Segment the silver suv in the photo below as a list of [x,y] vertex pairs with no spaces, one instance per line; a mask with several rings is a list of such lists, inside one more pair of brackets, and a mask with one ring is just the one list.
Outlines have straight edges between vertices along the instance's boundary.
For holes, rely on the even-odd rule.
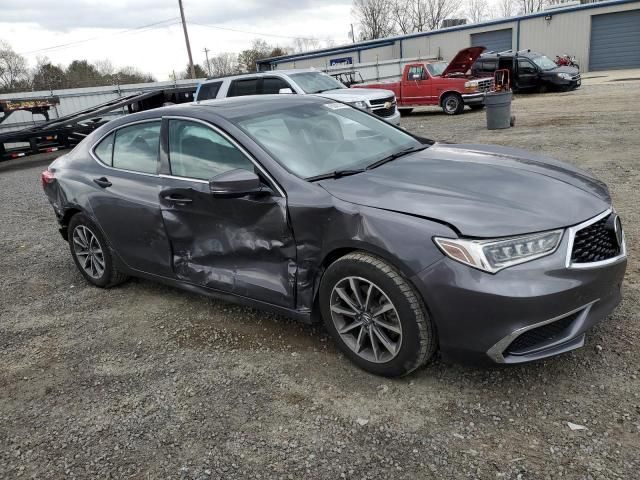
[[224,98],[236,96],[271,94],[312,94],[339,101],[348,103],[356,107],[370,112],[395,125],[400,125],[400,115],[397,109],[395,95],[392,91],[379,89],[349,89],[337,80],[326,74],[313,69],[296,69],[253,73],[206,80],[199,85],[195,97],[196,101]]

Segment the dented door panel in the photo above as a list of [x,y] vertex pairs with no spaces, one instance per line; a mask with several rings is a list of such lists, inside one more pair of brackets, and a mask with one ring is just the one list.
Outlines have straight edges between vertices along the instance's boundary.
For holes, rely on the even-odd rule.
[[[242,198],[216,198],[209,191],[209,187],[206,183],[167,178],[165,186],[160,195],[161,210],[164,223],[172,247],[172,262],[174,273],[178,279],[210,288],[286,307],[293,307],[295,298],[296,258],[295,244],[287,219],[286,198],[275,195],[247,196]],[[187,198],[190,203],[181,203],[174,199]]]

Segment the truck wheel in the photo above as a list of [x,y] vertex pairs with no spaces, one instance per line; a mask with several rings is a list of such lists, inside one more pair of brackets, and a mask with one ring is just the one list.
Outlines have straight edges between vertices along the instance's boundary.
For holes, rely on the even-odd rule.
[[409,114],[413,111],[413,108],[398,108],[398,110],[401,116],[405,116]]
[[464,109],[464,103],[461,96],[456,93],[448,93],[443,97],[441,102],[443,110],[446,114],[451,115],[456,115],[462,113]]

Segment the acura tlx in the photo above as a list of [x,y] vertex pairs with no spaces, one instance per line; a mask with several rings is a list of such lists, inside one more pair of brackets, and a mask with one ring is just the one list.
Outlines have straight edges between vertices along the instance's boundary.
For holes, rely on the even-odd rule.
[[606,185],[570,165],[522,150],[496,146],[443,144],[412,135],[350,105],[312,96],[279,95],[235,98],[172,106],[129,115],[100,126],[69,153],[54,161],[42,175],[42,183],[79,271],[93,286],[111,287],[134,275],[219,298],[281,313],[306,322],[323,321],[344,354],[364,370],[386,376],[404,375],[418,368],[440,351],[444,357],[511,364],[540,359],[582,347],[588,329],[609,315],[621,300],[621,285],[626,266],[625,237]]

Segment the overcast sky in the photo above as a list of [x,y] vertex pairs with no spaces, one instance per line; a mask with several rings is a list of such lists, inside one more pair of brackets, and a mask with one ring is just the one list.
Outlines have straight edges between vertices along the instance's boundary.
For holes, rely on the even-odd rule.
[[[75,59],[87,59],[91,61],[110,59],[115,66],[133,65],[145,72],[150,72],[159,80],[166,80],[173,70],[180,71],[186,69],[187,57],[182,28],[179,22],[178,0],[0,0],[0,38],[10,43],[16,51],[23,54],[33,67],[37,56],[46,56],[54,63],[66,64]],[[262,38],[272,45],[289,45],[295,37],[315,37],[322,40],[330,39],[339,44],[347,42],[351,13],[351,0],[183,0],[195,63],[204,63],[204,47],[210,48],[210,55],[222,52],[238,52],[250,46],[253,39]],[[197,24],[212,25],[226,29],[208,27]],[[144,29],[138,27],[154,24]]]

